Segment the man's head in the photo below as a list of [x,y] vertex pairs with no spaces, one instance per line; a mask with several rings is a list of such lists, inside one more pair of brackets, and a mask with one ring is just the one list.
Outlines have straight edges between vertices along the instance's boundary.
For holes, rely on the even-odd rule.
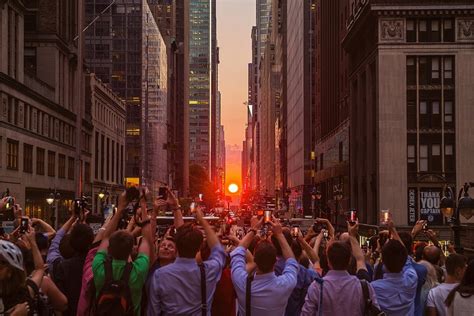
[[439,263],[441,256],[441,250],[435,246],[433,245],[432,245],[425,247],[423,250],[423,254],[422,258],[427,261],[434,265],[439,265]]
[[176,246],[178,253],[179,257],[186,258],[195,258],[198,251],[200,250],[203,239],[203,235],[201,231],[193,226],[191,223],[186,223],[177,229],[175,237]]
[[447,274],[452,277],[457,281],[459,281],[462,279],[466,269],[467,265],[467,260],[465,256],[458,254],[450,254],[446,259],[445,265]]
[[76,253],[83,255],[87,253],[94,239],[94,235],[92,230],[89,225],[85,224],[75,224],[71,231],[71,235],[70,244]]
[[401,239],[407,251],[408,255],[411,255],[413,251],[412,250],[413,243],[413,239],[410,233],[406,232],[399,232],[400,239]]
[[351,249],[347,242],[339,241],[333,241],[328,245],[327,252],[328,263],[329,267],[333,270],[347,270],[349,266],[350,260],[352,255],[351,253]]
[[388,240],[385,244],[382,249],[382,254],[383,262],[389,273],[400,273],[405,265],[407,258],[407,251],[404,245],[397,240]]
[[111,236],[109,240],[108,252],[112,257],[113,259],[120,260],[128,260],[128,258],[132,252],[134,244],[134,239],[132,235],[128,232],[123,230],[115,231]]
[[261,273],[268,273],[273,271],[274,265],[276,261],[277,253],[276,247],[271,243],[267,241],[261,241],[256,245],[254,255],[254,259],[256,264],[258,268]]
[[[271,240],[275,248],[276,248],[277,256],[282,256],[282,250],[278,240],[275,235],[271,235]],[[283,234],[289,245],[291,245],[293,240],[291,234],[290,230],[288,228],[284,228],[283,230]]]

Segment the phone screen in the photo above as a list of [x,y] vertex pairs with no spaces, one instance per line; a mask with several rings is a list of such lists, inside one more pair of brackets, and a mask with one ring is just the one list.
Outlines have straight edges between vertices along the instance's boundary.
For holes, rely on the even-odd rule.
[[28,226],[29,222],[28,218],[21,218],[20,229],[22,233],[24,233],[28,231]]
[[264,211],[264,223],[267,223],[271,221],[271,217],[272,213],[271,211]]
[[299,227],[295,226],[293,226],[291,230],[291,235],[294,237],[298,237],[299,235],[300,230]]
[[193,202],[190,204],[190,210],[191,212],[195,212],[196,204],[197,203]]
[[166,200],[167,198],[167,188],[165,187],[160,187],[159,190],[159,195],[161,199]]
[[350,212],[350,222],[351,222],[355,223],[357,220],[357,211],[354,210]]

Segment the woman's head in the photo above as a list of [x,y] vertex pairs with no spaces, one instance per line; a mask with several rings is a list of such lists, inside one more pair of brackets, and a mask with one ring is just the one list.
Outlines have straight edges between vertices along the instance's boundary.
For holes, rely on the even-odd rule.
[[159,244],[158,253],[158,258],[162,260],[168,260],[172,261],[175,260],[176,256],[176,247],[175,243],[172,239],[166,238]]
[[438,282],[438,279],[436,271],[432,264],[425,260],[421,260],[417,263],[421,265],[422,265],[427,269],[426,284],[431,288],[435,287]]

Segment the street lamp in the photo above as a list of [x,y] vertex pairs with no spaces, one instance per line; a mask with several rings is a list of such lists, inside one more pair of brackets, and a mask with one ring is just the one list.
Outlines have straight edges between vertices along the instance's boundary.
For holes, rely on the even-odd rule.
[[[51,192],[46,199],[46,201],[51,208],[53,215],[51,218],[51,220],[54,224],[55,229],[57,229],[58,225],[58,211],[57,202],[60,198],[60,193],[55,190],[53,191],[55,192]],[[55,203],[55,205],[52,204]]]
[[454,233],[454,237],[455,249],[457,253],[463,253],[463,249],[461,245],[460,234],[461,227],[460,220],[460,215],[469,220],[473,216],[474,204],[474,200],[469,196],[468,191],[471,186],[474,186],[474,183],[465,183],[463,187],[459,192],[458,197],[458,202],[456,207],[455,197],[452,187],[446,186],[444,192],[444,196],[441,200],[440,204],[440,208],[443,214],[447,219]]

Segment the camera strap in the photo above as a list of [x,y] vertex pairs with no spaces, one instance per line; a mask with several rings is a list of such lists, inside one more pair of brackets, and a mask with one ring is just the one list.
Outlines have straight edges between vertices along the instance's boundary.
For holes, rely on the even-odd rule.
[[251,284],[254,278],[254,274],[253,271],[249,273],[248,274],[246,282],[246,316],[250,316],[251,314]]
[[202,299],[201,306],[202,316],[206,316],[207,314],[207,299],[206,280],[206,275],[204,265],[203,263],[200,263],[199,266],[201,274],[201,301]]

